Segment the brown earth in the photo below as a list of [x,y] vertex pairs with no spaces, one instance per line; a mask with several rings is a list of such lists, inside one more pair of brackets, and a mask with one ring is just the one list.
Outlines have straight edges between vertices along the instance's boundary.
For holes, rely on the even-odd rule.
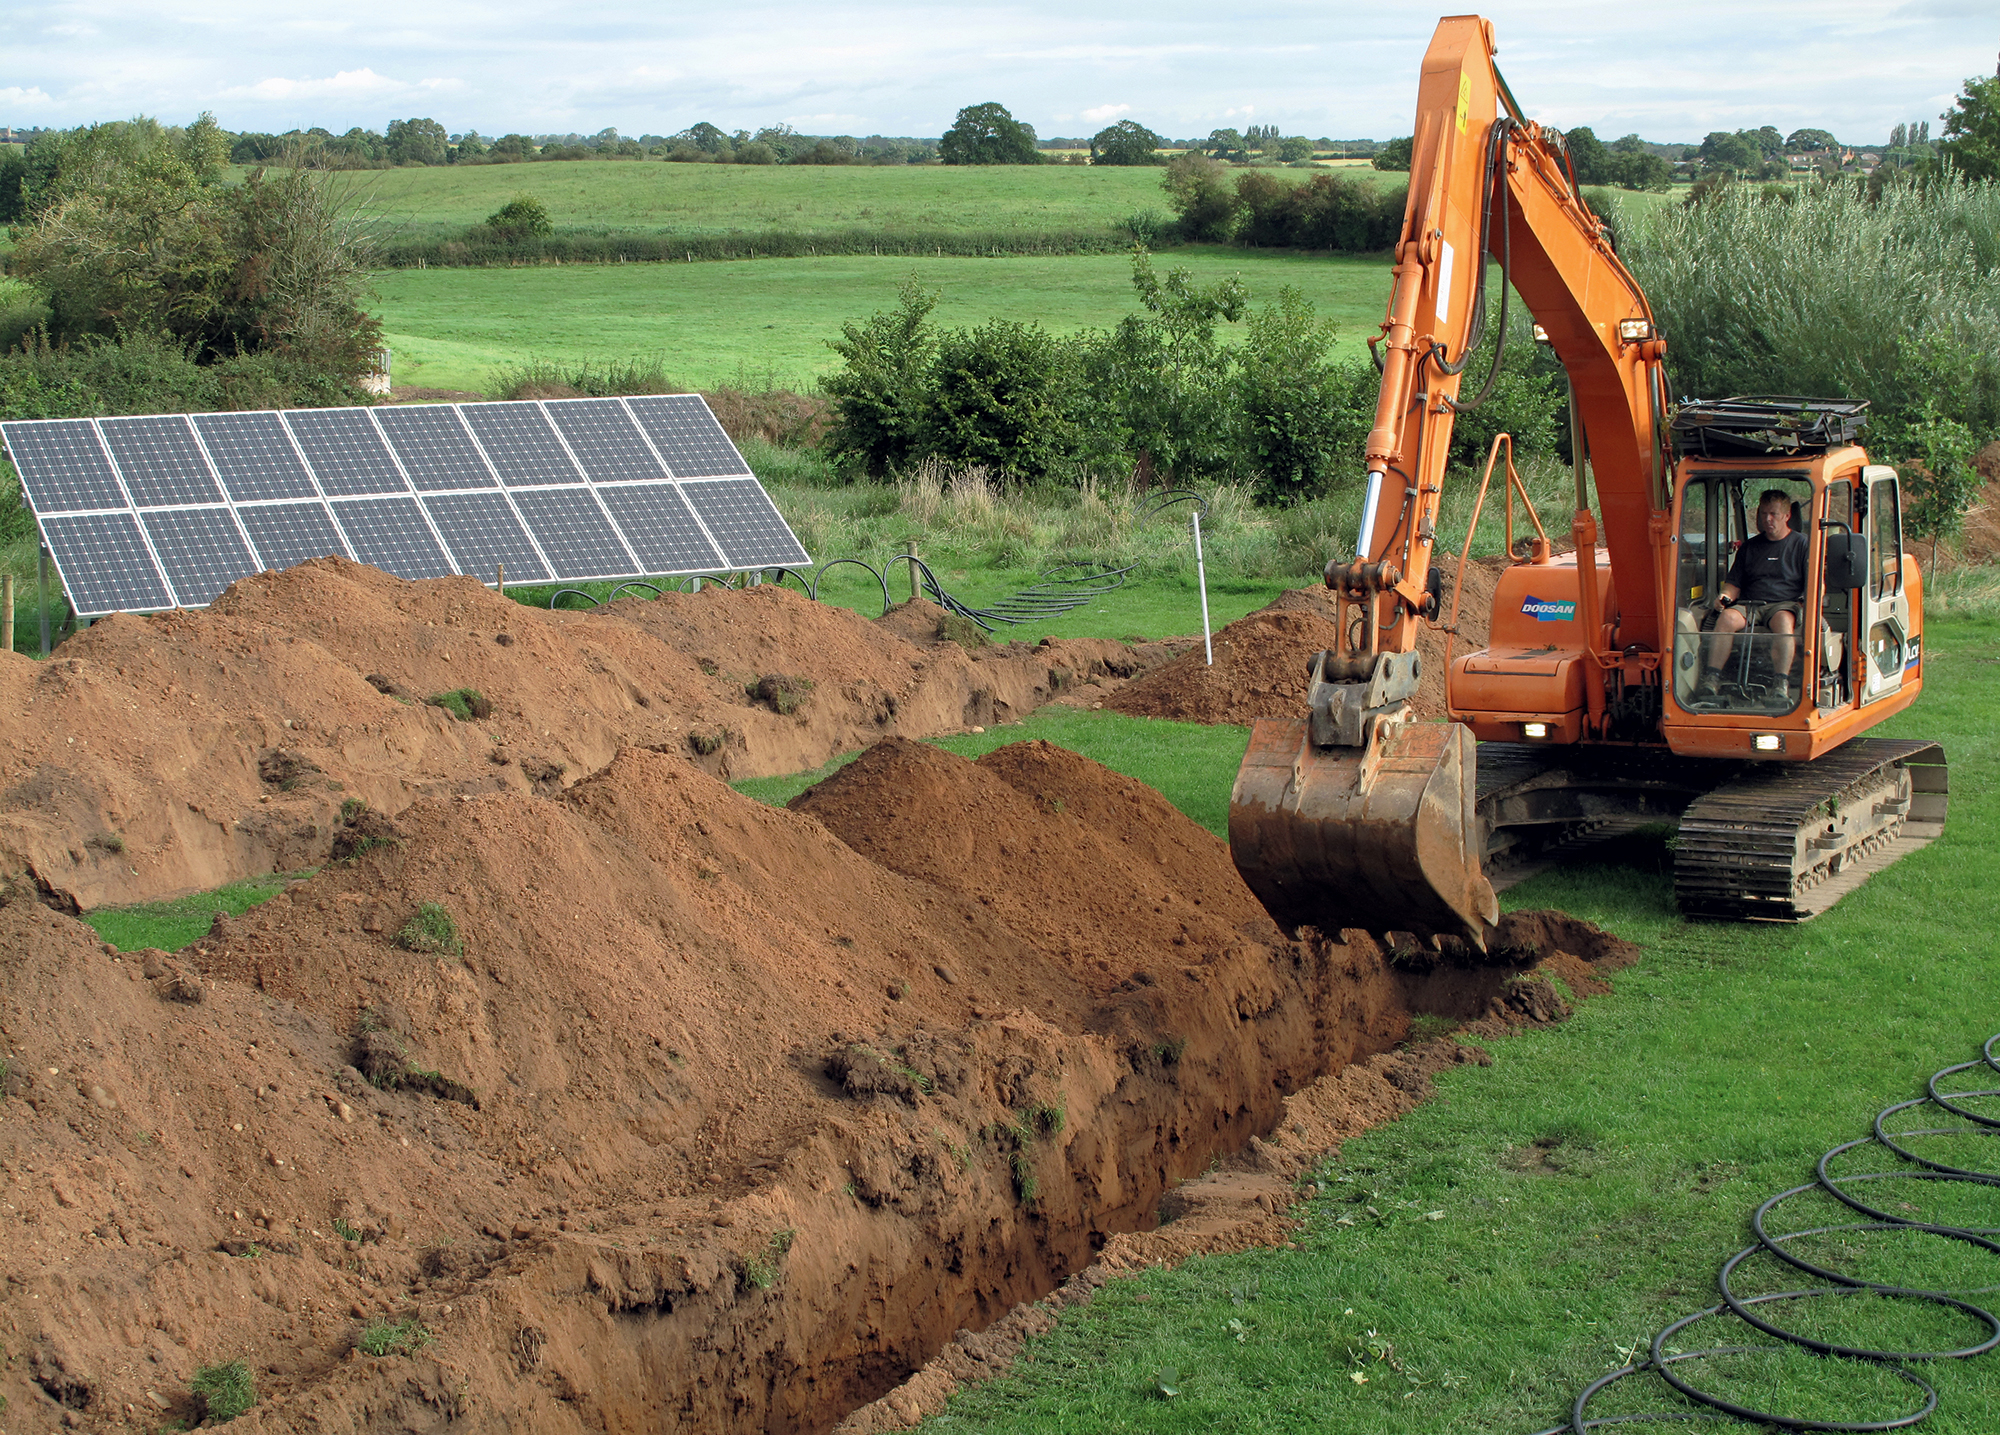
[[[464,579],[410,584],[332,559],[241,583],[209,611],[97,623],[45,664],[0,660],[8,755],[0,817],[0,1317],[0,1429],[121,1429],[200,1417],[189,1383],[199,1367],[244,1359],[261,1394],[239,1429],[827,1430],[893,1428],[964,1376],[1001,1365],[1057,1288],[1078,1299],[1118,1269],[1289,1237],[1286,1211],[1316,1155],[1422,1098],[1432,1070],[1479,1054],[1449,1041],[1399,1053],[1415,1011],[1472,1021],[1476,1032],[1554,1018],[1625,955],[1622,945],[1556,915],[1515,915],[1491,959],[1391,959],[1363,933],[1286,938],[1239,883],[1224,846],[1145,786],[1042,742],[967,762],[901,736],[1004,720],[1043,701],[1098,702],[1173,647],[1078,642],[960,647],[928,604],[871,623],[773,587],[627,601],[593,614],[529,611]],[[181,953],[115,954],[65,910],[312,862],[321,872]],[[722,778],[797,769],[878,738],[866,755],[782,811],[746,799]],[[377,1357],[356,1349],[368,1324],[397,1321],[410,1343]],[[464,723],[421,699],[462,687],[484,695]],[[417,920],[440,905],[456,930]]]
[[[1555,949],[1616,958],[1587,931],[1530,932],[1483,966],[1396,967],[1365,935],[1287,941],[1237,881],[1223,845],[1141,785],[1046,743],[1015,745],[974,763],[892,737],[783,812],[743,798],[682,754],[628,746],[572,787],[417,798],[365,847],[180,954],[115,955],[17,883],[0,917],[0,1025],[8,1120],[0,1127],[7,1429],[191,1418],[195,1368],[242,1357],[263,1396],[240,1428],[821,1430],[916,1372],[961,1329],[978,1330],[1096,1260],[1107,1268],[1277,1235],[1308,1150],[1416,1100],[1422,1085],[1395,1056],[1413,1010],[1552,1018],[1561,1000],[1542,977],[1507,981]],[[1197,1190],[1157,1237],[1162,1204],[1185,1180],[1239,1151],[1252,1228]],[[372,1359],[354,1351],[367,1320],[408,1318],[435,1336],[419,1350]],[[455,916],[463,951],[400,936],[425,901]]]
[[[552,790],[601,768],[626,744],[684,753],[726,779],[802,771],[884,735],[925,736],[1010,720],[1063,693],[1105,691],[1178,650],[1171,645],[1067,639],[967,650],[939,636],[936,608],[879,625],[776,586],[625,599],[598,613],[528,609],[463,577],[411,583],[332,557],[240,581],[207,610],[106,618],[65,642],[50,662],[0,653],[0,872],[22,873],[65,910],[148,900],[323,861],[351,798],[391,817],[421,797]],[[493,703],[489,718],[461,723],[424,699],[470,686]]]
[[[1213,638],[1213,665],[1198,644],[1106,698],[1106,707],[1133,715],[1203,723],[1249,724],[1262,717],[1293,717],[1305,713],[1308,682],[1307,665],[1314,652],[1341,646],[1336,599],[1322,586],[1287,591],[1266,607],[1223,628]],[[1455,638],[1441,626],[1427,624],[1419,635],[1420,691],[1412,709],[1419,720],[1444,717],[1447,650],[1458,656],[1486,645],[1493,591],[1505,560],[1475,561],[1467,565]],[[1452,598],[1447,591],[1439,623],[1449,624]]]

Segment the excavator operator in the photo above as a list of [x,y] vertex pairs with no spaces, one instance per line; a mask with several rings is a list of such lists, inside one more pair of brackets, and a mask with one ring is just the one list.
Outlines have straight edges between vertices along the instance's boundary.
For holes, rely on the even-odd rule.
[[1789,705],[1789,675],[1793,659],[1808,562],[1807,540],[1791,528],[1792,496],[1781,489],[1767,489],[1760,495],[1757,513],[1758,534],[1740,546],[1714,605],[1716,619],[1708,647],[1705,671],[1695,694],[1697,699],[1714,698],[1738,633],[1760,623],[1773,635],[1771,656],[1775,673],[1775,697]]

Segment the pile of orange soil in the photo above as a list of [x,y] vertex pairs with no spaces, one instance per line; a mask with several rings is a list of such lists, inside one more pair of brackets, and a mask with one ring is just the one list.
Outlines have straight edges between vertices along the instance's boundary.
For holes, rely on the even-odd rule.
[[[970,652],[939,637],[936,609],[879,624],[775,586],[625,599],[598,613],[527,609],[463,577],[410,583],[340,559],[324,559],[240,581],[207,610],[107,618],[65,642],[49,662],[0,653],[0,875],[28,881],[64,910],[146,900],[324,861],[350,800],[391,816],[421,797],[557,790],[602,767],[626,744],[686,755],[725,779],[802,771],[885,735],[926,736],[1004,721],[1087,685],[1103,691],[1170,655],[1167,645],[1057,640]],[[459,721],[426,699],[469,687],[492,705],[477,721]]]
[[[1342,648],[1336,600],[1323,586],[1287,591],[1268,606],[1223,628],[1213,638],[1213,665],[1198,645],[1125,685],[1106,701],[1106,707],[1133,715],[1203,723],[1250,724],[1259,718],[1297,718],[1305,714],[1309,661],[1319,650]],[[1412,709],[1419,719],[1444,717],[1447,648],[1456,656],[1485,646],[1499,565],[1476,562],[1467,565],[1455,638],[1438,626],[1427,625],[1420,634],[1421,688]],[[1452,599],[1447,591],[1438,622],[1449,623]]]
[[[1401,1109],[1391,1062],[1412,1010],[1501,1015],[1547,983],[1505,981],[1577,937],[1527,936],[1483,966],[1393,967],[1367,938],[1287,940],[1239,884],[1222,844],[1146,787],[1044,743],[1005,748],[976,763],[892,738],[784,811],[744,799],[683,754],[627,746],[575,785],[420,796],[315,876],[182,953],[117,956],[17,883],[0,911],[0,1175],[8,1427],[151,1425],[198,1415],[189,1384],[198,1367],[243,1359],[261,1395],[244,1428],[824,1430],[917,1372],[962,1328],[979,1330],[1104,1254],[1139,1261],[1164,1195],[1239,1150],[1277,1189],[1293,1178],[1291,1126],[1310,1119],[1320,1140]],[[404,1322],[414,1341],[380,1357],[355,1348],[370,1321]],[[237,671],[284,662],[297,637],[221,660]],[[609,623],[586,629],[608,671],[624,642]],[[515,642],[559,659],[560,620]]]

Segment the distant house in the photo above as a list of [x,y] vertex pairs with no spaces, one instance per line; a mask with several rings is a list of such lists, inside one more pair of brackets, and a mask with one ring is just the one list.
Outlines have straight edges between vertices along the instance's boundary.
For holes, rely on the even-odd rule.
[[1881,162],[1881,156],[1873,152],[1863,152],[1854,157],[1858,167],[1864,172],[1868,172],[1879,166]]

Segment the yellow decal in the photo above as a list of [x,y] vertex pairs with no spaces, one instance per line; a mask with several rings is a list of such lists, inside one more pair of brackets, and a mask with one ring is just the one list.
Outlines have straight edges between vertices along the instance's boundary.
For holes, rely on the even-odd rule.
[[1456,117],[1456,129],[1462,135],[1466,131],[1470,108],[1471,88],[1469,75],[1462,75],[1460,79]]

